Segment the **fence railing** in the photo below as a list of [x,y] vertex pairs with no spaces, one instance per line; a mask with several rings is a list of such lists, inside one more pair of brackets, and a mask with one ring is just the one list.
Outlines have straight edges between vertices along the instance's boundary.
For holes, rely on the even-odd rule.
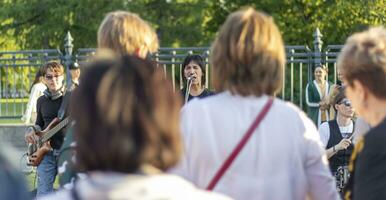
[[[16,118],[21,117],[24,112],[26,104],[28,100],[29,90],[36,72],[39,67],[46,62],[51,61],[59,61],[67,68],[73,62],[78,62],[82,68],[90,59],[95,53],[95,48],[79,48],[73,55],[73,39],[69,32],[64,41],[64,53],[57,49],[13,51],[0,52],[0,118]],[[304,109],[304,91],[307,83],[313,79],[313,67],[318,64],[323,63],[328,67],[329,71],[328,80],[332,82],[336,82],[336,58],[343,45],[327,45],[323,52],[322,43],[322,36],[318,28],[313,34],[314,40],[313,42],[314,46],[312,50],[307,46],[285,46],[287,63],[284,69],[282,90],[277,96],[287,101],[290,101]],[[157,53],[152,55],[152,59],[158,63],[158,65],[164,69],[166,75],[171,78],[175,89],[179,90],[182,83],[181,70],[181,65],[183,60],[187,55],[194,54],[198,54],[202,55],[205,61],[206,75],[206,87],[211,88],[210,79],[210,66],[209,61],[210,51],[209,47],[184,47],[182,48],[160,48]],[[66,70],[69,78],[69,70]]]

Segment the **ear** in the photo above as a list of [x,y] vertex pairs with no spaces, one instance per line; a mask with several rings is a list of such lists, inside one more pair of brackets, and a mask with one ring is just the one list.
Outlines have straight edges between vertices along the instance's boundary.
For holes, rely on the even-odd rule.
[[334,105],[335,110],[339,110],[338,109],[339,104],[334,104]]

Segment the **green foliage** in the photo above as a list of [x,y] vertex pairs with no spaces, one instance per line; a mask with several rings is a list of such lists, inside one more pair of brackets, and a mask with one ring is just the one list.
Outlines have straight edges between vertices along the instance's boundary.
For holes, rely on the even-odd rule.
[[312,33],[318,26],[324,35],[324,44],[342,44],[348,35],[372,25],[384,25],[386,21],[386,3],[382,0],[355,0],[351,1],[343,0],[262,0],[258,1],[252,0],[224,0],[214,1],[192,0],[0,0],[0,49],[9,48],[10,43],[13,47],[24,49],[63,48],[63,40],[68,29],[75,38],[75,49],[82,47],[96,47],[96,31],[101,21],[106,13],[115,10],[127,10],[138,13],[142,17],[152,23],[159,34],[162,47],[171,46],[175,47],[190,46],[209,46],[220,26],[231,12],[246,6],[251,6],[272,15],[283,34],[284,39],[287,44],[307,45],[312,46]]

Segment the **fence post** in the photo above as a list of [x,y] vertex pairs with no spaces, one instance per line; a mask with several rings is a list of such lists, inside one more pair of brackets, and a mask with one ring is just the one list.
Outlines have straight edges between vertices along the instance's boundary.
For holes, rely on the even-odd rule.
[[64,58],[64,62],[63,62],[65,66],[66,70],[66,80],[67,88],[70,88],[72,84],[71,76],[70,72],[69,67],[72,63],[73,43],[73,39],[70,33],[70,31],[68,31],[64,40],[65,44],[64,42],[65,53]]
[[314,70],[313,70],[315,66],[321,64],[322,62],[322,47],[323,43],[322,38],[323,36],[320,31],[317,27],[313,35],[314,39],[313,43],[314,45],[314,52],[313,67],[308,71],[310,72],[309,74],[308,81],[313,80],[313,76],[312,75]]

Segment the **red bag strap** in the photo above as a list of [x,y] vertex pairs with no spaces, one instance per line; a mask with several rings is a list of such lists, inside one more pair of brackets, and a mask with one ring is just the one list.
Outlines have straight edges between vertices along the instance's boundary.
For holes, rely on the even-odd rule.
[[220,169],[218,170],[216,174],[210,182],[208,186],[205,188],[208,190],[213,190],[214,188],[235,159],[238,155],[249,139],[254,131],[258,126],[260,123],[264,118],[268,112],[270,108],[273,103],[273,98],[269,97],[268,101],[267,102],[260,113],[258,115],[243,137],[235,148],[222,165]]

